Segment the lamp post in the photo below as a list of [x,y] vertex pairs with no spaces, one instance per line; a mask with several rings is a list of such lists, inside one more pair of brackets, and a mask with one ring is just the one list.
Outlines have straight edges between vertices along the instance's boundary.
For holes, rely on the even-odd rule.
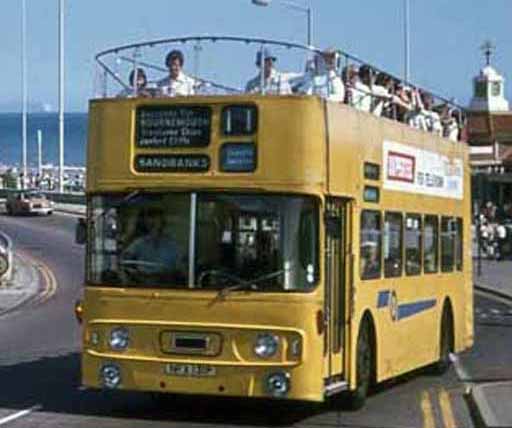
[[64,190],[64,0],[59,0],[59,6],[58,10],[59,14],[58,28],[59,38],[59,70],[58,74],[59,84],[59,144],[59,191],[61,194]]
[[38,151],[37,149],[38,157],[38,169],[39,179],[41,180],[43,174],[42,173],[42,130],[38,128],[37,133],[37,139]]
[[409,81],[410,73],[410,32],[409,17],[410,13],[409,4],[409,0],[404,0],[404,79],[407,83]]
[[[307,6],[303,6],[294,2],[285,0],[280,0],[279,3],[285,7],[305,13],[307,17],[307,45],[310,46],[312,45],[312,12],[311,7]],[[252,0],[252,4],[259,6],[268,6],[271,4],[271,0]]]
[[21,161],[22,167],[22,174],[21,187],[25,188],[27,180],[27,62],[26,58],[27,54],[26,44],[26,0],[22,0],[22,76],[22,157]]

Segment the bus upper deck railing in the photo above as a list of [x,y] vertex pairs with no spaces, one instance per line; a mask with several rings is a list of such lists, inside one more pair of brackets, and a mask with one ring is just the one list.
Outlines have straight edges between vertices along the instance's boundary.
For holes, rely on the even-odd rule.
[[[100,70],[95,86],[96,97],[170,97],[175,96],[252,94],[273,95],[317,95],[332,101],[348,104],[359,110],[375,115],[404,122],[415,128],[434,133],[452,140],[459,140],[465,123],[465,110],[452,101],[411,84],[362,61],[354,56],[337,49],[322,50],[300,44],[257,38],[222,36],[194,36],[156,40],[126,45],[104,51],[95,56]],[[248,48],[252,46],[256,47],[249,55]],[[192,57],[192,68],[188,63]]]

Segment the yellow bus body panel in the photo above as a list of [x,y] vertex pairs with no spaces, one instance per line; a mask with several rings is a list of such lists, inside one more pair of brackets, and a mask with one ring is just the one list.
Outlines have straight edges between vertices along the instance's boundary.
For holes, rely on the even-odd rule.
[[[184,291],[119,290],[95,288],[87,288],[85,296],[83,374],[84,384],[90,387],[101,388],[99,370],[105,362],[114,361],[120,365],[124,375],[121,385],[122,389],[229,396],[268,397],[263,380],[268,374],[278,371],[285,371],[291,375],[292,385],[288,398],[302,400],[319,401],[323,400],[323,382],[321,374],[323,338],[316,330],[316,312],[322,308],[322,302],[317,293],[297,295],[246,295],[235,293],[219,300],[216,292]],[[221,352],[217,355],[182,355],[169,351],[166,332],[177,332],[203,334],[215,333],[221,336]],[[216,366],[216,377],[183,377],[167,375],[165,369],[167,363],[173,363]],[[258,333],[271,332],[280,337],[280,350],[274,358],[262,359],[253,354],[253,345]],[[111,330],[119,325],[130,329],[132,339],[128,351],[116,352],[109,348],[108,339]],[[292,354],[291,342],[298,337],[302,343],[299,357]],[[100,338],[95,345],[90,341],[93,335]]]
[[[269,192],[314,195],[324,204],[326,196],[341,197],[351,201],[351,246],[345,250],[351,256],[345,286],[347,295],[342,377],[352,390],[356,385],[356,345],[360,324],[365,314],[371,317],[375,327],[377,380],[382,381],[436,361],[439,355],[441,316],[445,301],[453,307],[455,352],[465,350],[473,344],[473,321],[470,172],[466,145],[412,129],[403,124],[357,111],[349,106],[325,102],[315,97],[238,96],[161,99],[96,100],[90,104],[87,173],[87,194],[144,190]],[[85,286],[84,307],[83,384],[99,388],[99,370],[106,361],[117,361],[127,375],[121,385],[127,389],[202,394],[265,397],[263,377],[274,369],[291,372],[292,388],[288,399],[323,401],[326,366],[323,335],[318,332],[318,313],[324,310],[325,281],[323,244],[325,239],[323,220],[320,215],[320,282],[314,292],[289,294],[236,293],[217,303],[214,294],[196,290],[160,291]],[[360,216],[363,209],[460,217],[464,220],[464,255],[462,272],[441,273],[362,281],[359,273]],[[464,169],[464,195],[461,200],[388,190],[384,188],[382,174],[378,181],[364,180],[363,162],[376,163],[383,170],[383,141],[389,141],[463,160]],[[210,146],[204,148],[142,149],[135,147],[135,109],[141,105],[166,105],[171,104],[208,105],[212,107],[212,133]],[[161,332],[174,328],[185,331],[220,331],[225,344],[221,355],[214,357],[177,356],[163,353],[158,343]],[[211,159],[210,171],[202,173],[139,173],[132,169],[135,153],[206,153]],[[293,361],[283,354],[274,361],[258,360],[251,352],[251,342],[259,331],[280,332],[287,343],[288,335],[299,335],[303,341],[301,358]],[[220,132],[220,116],[223,105],[250,104],[257,106],[259,127],[255,135],[241,138],[223,136]],[[257,168],[254,173],[222,173],[219,167],[219,150],[222,143],[253,141],[257,148]],[[397,322],[392,319],[389,309],[378,309],[377,304],[379,292],[394,289],[400,301],[406,304],[426,299],[435,300],[435,307]],[[217,377],[208,378],[174,377],[164,375],[164,365],[170,362],[216,365]],[[105,342],[110,328],[127,324],[135,329],[134,348],[125,354],[109,351]],[[380,203],[363,202],[363,191],[366,184],[380,188]],[[99,333],[100,345],[91,345],[92,332]]]

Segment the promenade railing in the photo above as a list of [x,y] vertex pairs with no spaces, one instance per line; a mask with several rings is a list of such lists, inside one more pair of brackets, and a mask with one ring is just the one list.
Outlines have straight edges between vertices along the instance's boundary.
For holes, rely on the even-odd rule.
[[6,285],[11,281],[13,273],[13,248],[12,241],[9,236],[4,233],[0,231],[0,285]]

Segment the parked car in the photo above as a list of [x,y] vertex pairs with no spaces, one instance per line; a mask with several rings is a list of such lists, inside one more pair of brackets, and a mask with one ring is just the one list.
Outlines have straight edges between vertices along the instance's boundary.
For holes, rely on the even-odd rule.
[[38,214],[51,215],[53,212],[53,202],[48,199],[43,193],[37,191],[23,190],[10,192],[8,195],[5,203],[7,215],[30,214]]

